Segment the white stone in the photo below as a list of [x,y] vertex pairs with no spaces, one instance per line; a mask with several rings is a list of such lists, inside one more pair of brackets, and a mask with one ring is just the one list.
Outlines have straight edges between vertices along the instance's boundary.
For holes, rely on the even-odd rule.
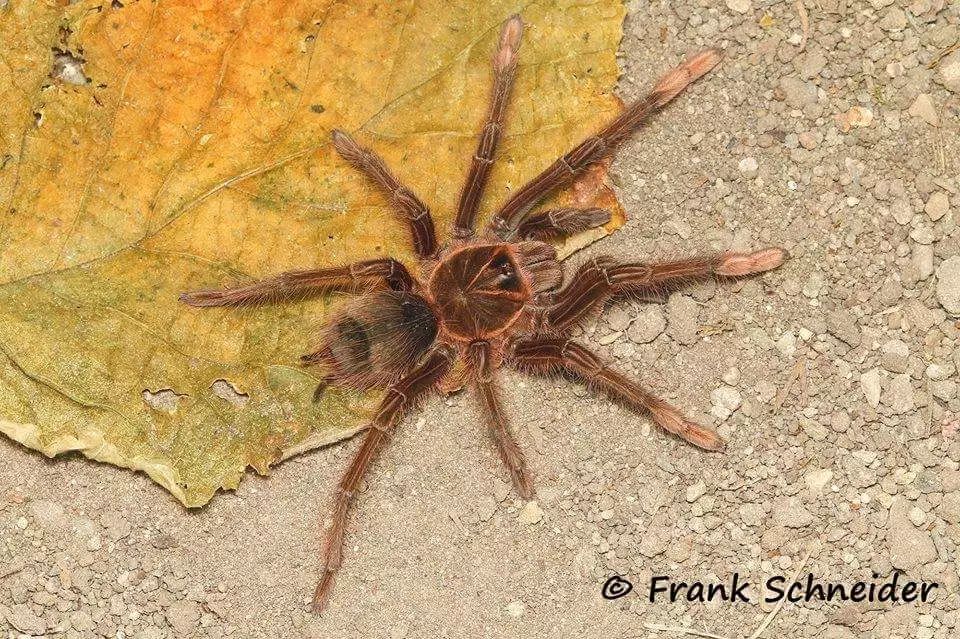
[[819,469],[807,473],[804,478],[807,486],[812,492],[820,492],[831,481],[834,476],[833,470],[827,469]]
[[750,156],[741,159],[738,165],[739,170],[746,178],[753,178],[757,176],[759,164],[755,157]]
[[666,325],[666,319],[660,306],[651,304],[642,309],[636,318],[626,330],[626,335],[632,342],[639,343],[647,343],[651,342],[664,332]]
[[752,6],[751,0],[726,0],[726,5],[731,11],[742,14],[746,14],[751,10]]
[[899,198],[892,203],[891,208],[891,212],[896,222],[902,226],[909,225],[913,218],[914,212],[910,201],[903,198]]
[[939,126],[939,116],[933,102],[930,94],[920,93],[909,109],[909,114],[920,119],[935,127]]
[[860,380],[861,387],[868,403],[871,407],[876,408],[879,404],[881,392],[880,376],[880,372],[878,368],[874,368],[869,371],[861,375]]
[[882,395],[883,404],[887,406],[897,414],[907,413],[915,409],[914,393],[911,379],[909,374],[899,374],[894,376],[887,388]]
[[927,245],[915,244],[913,247],[911,260],[912,264],[916,267],[921,280],[925,280],[932,276],[934,272],[933,263],[934,265],[934,250],[932,245]]
[[791,331],[785,331],[776,342],[776,347],[780,353],[786,357],[790,357],[796,352],[796,338]]
[[955,51],[948,56],[942,59],[937,66],[936,80],[949,90],[955,93],[960,93],[960,51]]
[[960,256],[953,256],[943,262],[937,270],[937,276],[936,295],[942,307],[949,313],[953,315],[960,315]]
[[711,394],[711,401],[713,405],[711,409],[711,413],[723,421],[739,408],[742,402],[742,398],[740,392],[735,388],[726,385],[714,390]]
[[701,497],[706,493],[706,486],[705,481],[701,480],[696,483],[687,487],[685,496],[688,503],[692,503]]
[[934,231],[931,227],[923,223],[922,223],[910,232],[910,238],[919,244],[926,245],[932,244],[935,239]]
[[761,524],[765,516],[765,510],[760,504],[752,503],[748,503],[740,506],[739,511],[741,518],[747,526],[757,526]]
[[943,380],[950,376],[951,370],[949,367],[938,363],[930,363],[925,370],[925,374],[929,379],[937,381]]
[[942,218],[948,212],[950,207],[948,195],[942,191],[935,191],[926,202],[924,210],[933,222]]
[[731,386],[735,386],[739,383],[741,374],[739,368],[733,366],[726,371],[722,377],[722,380],[727,384]]
[[544,513],[536,501],[531,501],[526,503],[519,513],[518,520],[522,523],[533,525],[539,523],[542,519]]
[[823,275],[820,271],[813,271],[807,279],[802,288],[802,293],[807,297],[811,299],[817,298],[824,290],[826,282]]
[[923,525],[926,520],[926,515],[923,510],[915,506],[910,509],[908,513],[908,517],[913,524],[918,527]]

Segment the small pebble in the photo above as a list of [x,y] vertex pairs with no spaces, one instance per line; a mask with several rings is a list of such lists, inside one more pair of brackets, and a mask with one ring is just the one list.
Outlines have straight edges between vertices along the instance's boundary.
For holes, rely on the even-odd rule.
[[868,127],[872,124],[874,117],[873,111],[866,107],[854,106],[846,112],[845,117],[846,128],[863,128]]
[[834,473],[828,469],[820,469],[818,470],[810,471],[803,477],[808,488],[813,492],[820,492],[833,479]]
[[914,393],[911,380],[908,374],[894,375],[887,388],[883,393],[881,399],[882,403],[891,409],[894,413],[899,414],[907,413],[915,408]]
[[735,13],[744,14],[748,13],[752,7],[752,0],[726,0],[726,6]]
[[955,93],[960,93],[960,51],[954,51],[954,52],[940,60],[936,72],[935,79],[946,88]]
[[700,480],[686,489],[686,502],[692,503],[701,497],[706,493],[706,485],[704,481]]
[[721,420],[725,420],[741,406],[742,400],[740,392],[735,388],[728,386],[722,386],[711,393],[711,400],[712,404],[711,413]]
[[935,191],[930,197],[926,203],[924,210],[932,221],[936,221],[942,218],[948,212],[950,207],[949,203],[949,199],[946,193],[942,191]]
[[866,399],[870,406],[875,408],[879,405],[881,394],[880,374],[879,369],[874,368],[860,376],[860,384]]
[[730,386],[737,386],[739,383],[741,374],[740,369],[735,366],[731,367],[723,374],[722,379],[724,382]]
[[518,516],[518,521],[525,524],[533,525],[539,523],[542,519],[544,513],[536,501],[528,501],[521,510]]
[[642,344],[649,343],[656,339],[666,329],[666,320],[662,308],[658,305],[651,304],[644,307],[627,329],[626,334],[629,340],[633,342]]
[[935,127],[939,126],[939,116],[932,100],[930,94],[923,93],[918,96],[909,109],[909,114],[920,119]]
[[738,165],[738,169],[746,178],[751,179],[757,177],[759,164],[756,158],[751,156],[741,159]]
[[953,315],[960,315],[960,256],[954,255],[943,262],[937,270],[936,296],[941,306],[949,313]]

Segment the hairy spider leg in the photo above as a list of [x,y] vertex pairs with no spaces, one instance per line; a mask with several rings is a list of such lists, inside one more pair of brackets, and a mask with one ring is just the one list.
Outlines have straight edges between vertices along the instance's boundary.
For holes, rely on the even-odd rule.
[[505,204],[495,213],[489,224],[490,231],[505,240],[511,240],[517,236],[519,228],[532,207],[552,192],[568,185],[591,164],[613,153],[617,146],[630,136],[648,117],[661,109],[691,83],[701,77],[718,64],[722,53],[717,49],[708,49],[690,57],[680,65],[661,77],[650,93],[645,97],[633,103],[597,134],[586,139],[557,160],[529,182],[514,192]]
[[385,258],[354,263],[349,265],[328,268],[291,271],[263,279],[248,285],[221,289],[202,290],[182,293],[179,300],[194,307],[235,306],[247,306],[296,301],[333,291],[365,291],[385,286],[397,290],[409,290],[414,279],[401,263],[391,258]]
[[389,386],[367,430],[360,447],[339,483],[332,510],[331,522],[323,549],[323,569],[313,597],[313,610],[319,614],[328,603],[335,575],[341,566],[343,545],[348,515],[360,482],[369,469],[373,460],[387,442],[401,417],[429,392],[436,388],[452,367],[454,356],[453,350],[441,345],[402,380]]
[[565,338],[534,337],[517,341],[512,347],[510,360],[515,367],[525,371],[550,373],[560,371],[572,373],[585,381],[590,387],[603,393],[637,413],[648,415],[660,427],[705,450],[718,451],[724,448],[725,444],[718,434],[685,418],[679,410],[663,400],[651,394],[638,384],[608,367],[595,355],[580,344]]
[[620,262],[604,255],[588,261],[575,272],[566,286],[554,295],[554,302],[544,312],[541,329],[545,331],[562,332],[577,324],[597,310],[611,297],[624,294],[652,297],[658,297],[684,286],[711,278],[724,279],[751,275],[771,270],[780,266],[788,256],[785,250],[778,248],[768,248],[749,253],[729,252],[714,256],[697,256],[682,260],[647,263]]
[[508,419],[501,405],[493,363],[490,343],[484,339],[470,344],[467,355],[471,373],[471,382],[477,396],[484,419],[501,458],[507,468],[518,494],[524,499],[532,499],[534,492],[531,473],[528,468],[524,454],[510,431]]
[[381,157],[373,151],[360,145],[346,132],[336,129],[331,134],[334,146],[339,155],[373,182],[387,197],[398,214],[407,221],[411,231],[414,249],[420,258],[428,258],[436,254],[438,248],[433,220],[429,208],[391,172]]
[[466,238],[473,235],[476,216],[502,134],[504,117],[515,75],[517,59],[523,28],[522,19],[517,15],[513,15],[504,24],[501,30],[498,47],[492,59],[494,78],[486,122],[482,128],[479,136],[477,148],[472,158],[469,171],[460,195],[457,212],[452,232],[455,238]]
[[519,226],[517,232],[518,237],[529,240],[550,241],[561,240],[581,232],[607,224],[611,218],[611,212],[600,208],[575,208],[565,207],[563,208],[545,210],[529,215]]

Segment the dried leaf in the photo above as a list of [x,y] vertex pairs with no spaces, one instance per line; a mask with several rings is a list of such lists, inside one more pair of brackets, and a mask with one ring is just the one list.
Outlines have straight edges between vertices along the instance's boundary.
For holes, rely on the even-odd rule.
[[[310,399],[318,379],[295,363],[341,295],[292,305],[242,310],[193,310],[176,302],[179,291],[234,283],[289,269],[330,265],[388,254],[410,262],[407,234],[375,192],[331,153],[329,130],[340,126],[376,148],[435,210],[440,232],[446,232],[485,108],[490,79],[489,58],[501,21],[519,11],[528,25],[507,133],[486,202],[487,209],[615,112],[616,55],[624,9],[619,0],[582,3],[560,0],[480,2],[428,0],[402,4],[374,0],[242,3],[161,2],[12,3],[0,13],[0,84],[5,104],[0,136],[0,431],[50,456],[76,449],[91,458],[145,471],[188,506],[202,505],[221,487],[235,488],[248,465],[264,474],[280,456],[343,438],[361,427],[375,397],[330,389],[316,405]],[[598,200],[617,207],[601,176],[592,175]]]
[[773,16],[769,11],[765,11],[761,17],[758,21],[759,26],[764,29],[767,30],[773,27],[777,23]]

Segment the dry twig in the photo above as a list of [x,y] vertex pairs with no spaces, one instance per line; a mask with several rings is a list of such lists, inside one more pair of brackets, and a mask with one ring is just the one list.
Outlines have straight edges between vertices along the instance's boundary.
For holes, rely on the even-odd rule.
[[809,17],[803,0],[796,0],[796,6],[802,30],[802,39],[799,47],[799,51],[804,51],[806,47],[808,40],[810,28],[809,21]]
[[[655,631],[668,632],[711,639],[729,639],[721,635],[715,634],[710,632],[687,627],[662,625],[649,623],[645,623],[644,628]],[[785,597],[781,598],[756,629],[745,639],[757,639],[765,632],[782,608]],[[791,583],[796,581],[816,547],[812,546],[798,564],[790,578]]]
[[786,401],[793,386],[803,375],[805,379],[805,359],[799,359],[791,371],[790,376],[783,388],[778,393],[774,402],[774,413],[778,413],[781,409]]
[[[747,639],[758,639],[772,622],[782,608],[785,597],[781,597],[773,609],[761,623],[757,628]],[[790,583],[794,583],[809,559],[814,549],[812,546],[800,562],[790,578]]]
[[943,50],[937,54],[934,58],[927,66],[928,69],[932,69],[936,67],[944,57],[945,57],[956,51],[960,50],[960,42],[958,42],[953,45]]
[[714,634],[706,631],[702,631],[690,628],[675,626],[668,626],[649,623],[645,623],[644,628],[651,630],[667,632],[674,632],[680,634],[706,638],[711,639],[729,639],[721,635]]

